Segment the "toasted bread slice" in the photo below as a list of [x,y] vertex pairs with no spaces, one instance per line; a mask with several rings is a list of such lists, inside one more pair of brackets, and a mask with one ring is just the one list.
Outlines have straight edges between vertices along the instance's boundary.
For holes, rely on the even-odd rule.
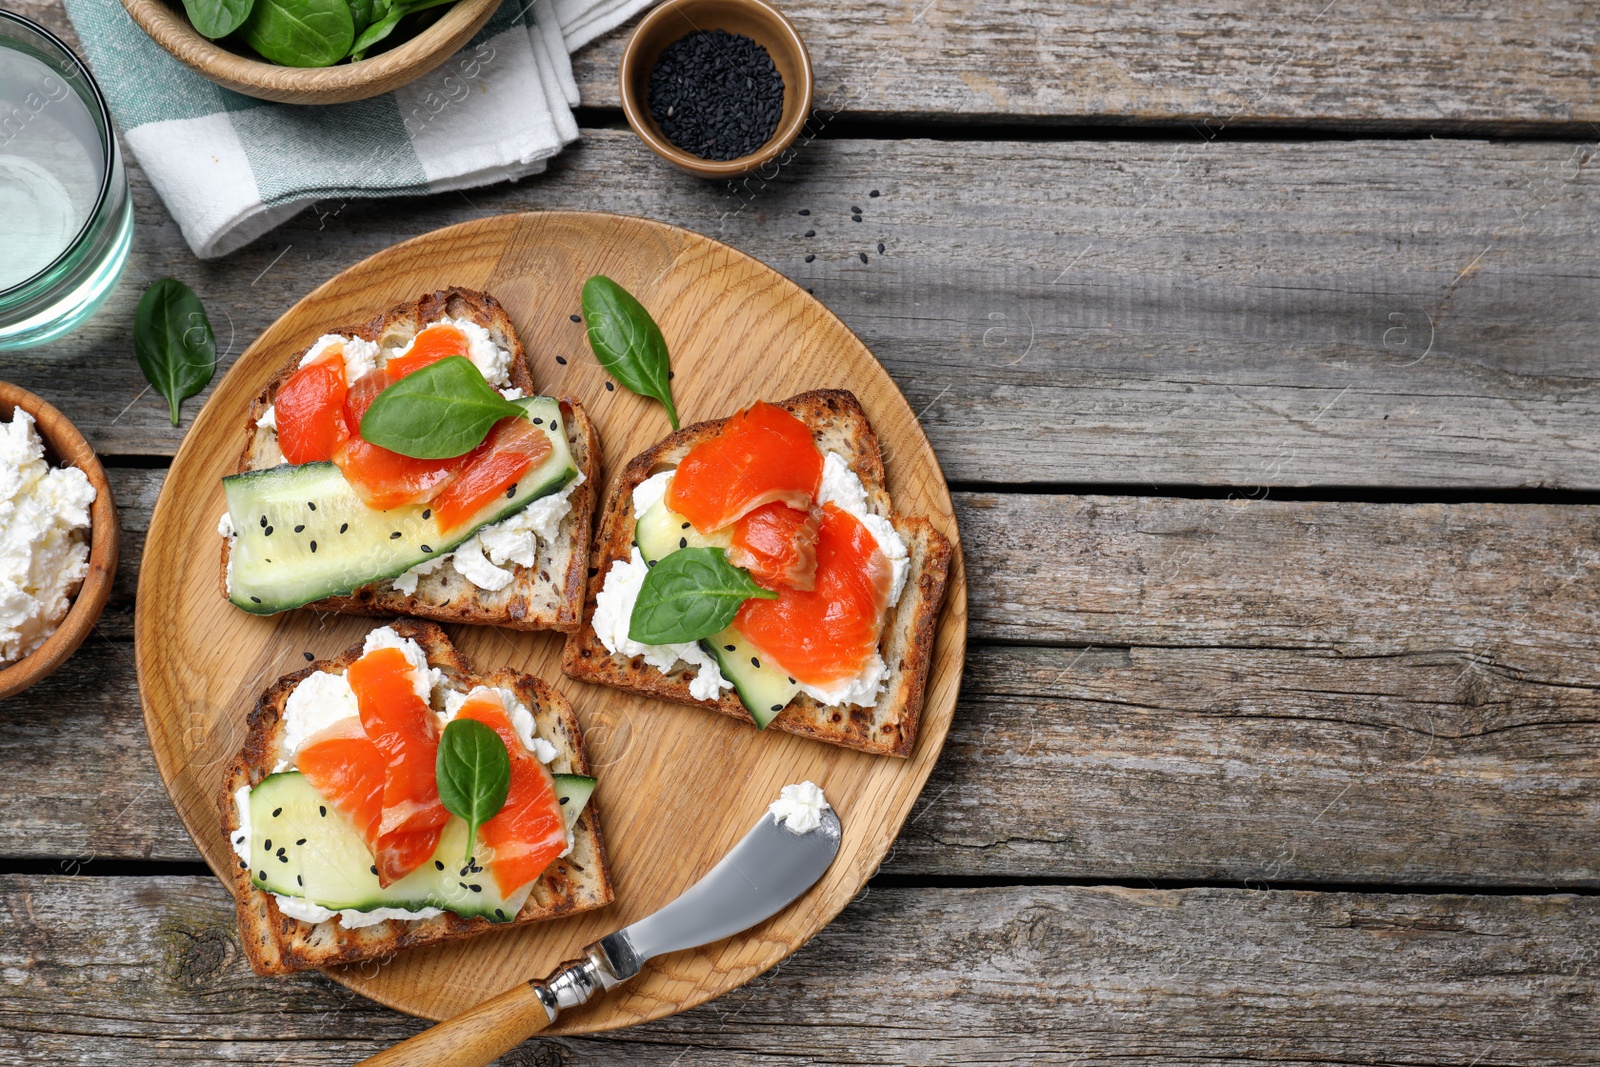
[[[573,829],[574,847],[566,857],[555,860],[538,879],[526,903],[510,924],[446,913],[430,919],[385,921],[352,930],[333,919],[313,924],[284,916],[272,894],[252,887],[248,871],[231,863],[228,881],[235,897],[241,943],[256,972],[267,976],[382,957],[401,949],[426,945],[594,909],[610,903],[613,895],[595,801],[591,799]],[[440,668],[453,684],[467,691],[480,684],[510,689],[533,712],[536,735],[553,744],[559,753],[551,766],[556,773],[590,774],[577,717],[565,697],[540,679],[503,669],[486,676],[476,675],[437,625],[405,618],[389,623],[401,636],[415,639],[425,652],[430,666]],[[263,694],[249,718],[247,740],[228,768],[218,798],[223,830],[231,838],[241,825],[233,796],[241,785],[258,785],[286,755],[282,749],[284,705],[300,681],[315,671],[343,671],[362,655],[362,644],[356,644],[334,659],[316,662],[279,680]]]
[[[500,591],[481,590],[447,564],[419,577],[414,594],[401,593],[389,579],[372,583],[345,595],[310,603],[307,608],[345,614],[380,616],[406,615],[440,621],[501,626],[519,630],[574,631],[579,625],[584,585],[584,569],[600,470],[600,447],[593,425],[581,405],[571,398],[559,399],[572,458],[585,478],[569,495],[570,510],[552,543],[542,545],[534,567],[511,564],[516,578]],[[379,365],[425,326],[446,316],[473,321],[487,329],[495,343],[511,354],[509,374],[513,386],[529,396],[536,392],[525,352],[503,307],[489,294],[452,287],[391,308],[367,324],[328,331],[371,341],[380,346]],[[252,404],[248,413],[246,443],[237,468],[239,474],[284,463],[274,428],[257,426],[283,384],[298,368],[304,350],[288,361]],[[230,543],[224,538],[219,585],[224,599]]]
[[[873,754],[907,757],[915,741],[939,611],[942,604],[952,551],[948,539],[925,518],[896,516],[891,508],[878,441],[856,397],[846,390],[824,390],[797,395],[779,404],[810,427],[822,452],[838,452],[862,480],[872,513],[890,519],[908,548],[911,566],[902,596],[885,623],[880,650],[891,671],[890,682],[874,707],[828,707],[800,693],[769,726]],[[609,491],[591,561],[582,628],[568,637],[561,664],[565,674],[578,679],[718,711],[750,723],[754,721],[732,689],[715,701],[692,698],[688,687],[695,670],[682,662],[665,674],[642,660],[608,652],[591,625],[598,593],[614,560],[628,560],[634,535],[633,489],[652,474],[677,464],[690,449],[718,432],[725,419],[687,426],[631,460]]]

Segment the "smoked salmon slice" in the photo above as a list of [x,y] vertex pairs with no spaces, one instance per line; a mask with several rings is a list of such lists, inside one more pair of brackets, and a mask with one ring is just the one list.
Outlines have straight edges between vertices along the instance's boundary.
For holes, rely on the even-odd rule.
[[390,381],[397,381],[404,376],[449,356],[467,356],[469,345],[467,338],[461,329],[448,323],[439,323],[425,328],[416,334],[408,351],[390,358],[385,365]]
[[816,546],[823,513],[817,509],[799,510],[781,502],[774,502],[750,512],[734,523],[727,558],[733,565],[747,569],[757,582],[772,590],[784,586],[800,590],[814,589],[817,563]]
[[371,849],[375,849],[382,817],[387,762],[366,733],[358,717],[351,716],[310,737],[295,754],[295,764],[314,788],[338,811],[348,817]]
[[442,531],[448,533],[469,519],[494,499],[502,495],[528,471],[546,458],[554,450],[549,438],[526,418],[513,416],[497,422],[482,444],[464,457],[458,474],[434,499],[434,511]]
[[435,777],[439,730],[432,708],[415,692],[411,664],[399,648],[379,648],[367,653],[348,668],[346,678],[355,693],[363,729],[385,761],[385,779],[378,833],[373,850],[380,884],[386,886],[412,872],[432,855],[449,814],[440,800]]
[[779,588],[777,600],[747,599],[733,622],[736,629],[789,675],[809,685],[828,685],[858,674],[876,650],[892,580],[892,568],[870,531],[857,518],[830,503],[823,506],[817,541],[814,589]]
[[383,367],[367,373],[350,388],[342,406],[349,435],[334,451],[331,457],[349,483],[369,506],[380,510],[429,501],[439,494],[456,476],[464,463],[464,457],[435,460],[414,459],[369,443],[360,437],[360,421],[377,395],[393,381]]
[[343,415],[347,394],[342,346],[336,345],[317,360],[296,370],[280,388],[274,401],[279,447],[288,463],[296,465],[331,459],[338,446],[350,435]]
[[539,876],[566,847],[565,821],[551,774],[544,764],[525,749],[516,734],[498,695],[481,693],[467,699],[457,716],[474,719],[495,729],[505,743],[511,758],[510,786],[503,809],[479,828],[485,864],[503,898]]
[[706,533],[721,529],[756,509],[777,501],[802,510],[809,507],[820,486],[825,461],[805,423],[778,406],[761,401],[728,418],[717,435],[691,448],[675,470],[667,497],[668,507],[687,518],[697,530]]

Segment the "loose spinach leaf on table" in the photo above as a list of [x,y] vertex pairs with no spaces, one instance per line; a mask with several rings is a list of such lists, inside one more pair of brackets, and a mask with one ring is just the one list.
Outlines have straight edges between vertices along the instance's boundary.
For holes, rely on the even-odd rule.
[[444,459],[463,455],[482,443],[495,423],[509,416],[526,416],[525,408],[506,400],[488,384],[476,366],[463,356],[450,356],[409,374],[379,393],[361,420],[361,436],[367,442],[416,459]]
[[168,400],[172,425],[178,426],[181,401],[198,393],[208,384],[214,374],[216,359],[214,334],[199,298],[189,287],[174,278],[164,278],[154,283],[145,291],[137,307],[134,328],[135,355],[146,380]]
[[184,7],[190,21],[198,32],[209,39],[218,39],[235,31],[245,20],[251,11],[254,0],[184,0]]
[[602,367],[627,388],[638,394],[656,399],[665,407],[672,430],[678,430],[679,422],[671,394],[669,354],[661,329],[640,302],[618,284],[606,276],[592,276],[584,284],[581,301],[590,345]]
[[742,604],[749,598],[778,599],[777,593],[757,585],[747,571],[729,564],[722,548],[684,548],[665,556],[647,573],[630,618],[629,636],[632,640],[652,645],[685,643],[709,636],[730,625]]
[[352,11],[346,0],[255,0],[254,7],[240,29],[247,43],[262,56],[274,62],[293,67],[322,67],[338,62],[349,53],[355,35]]
[[510,780],[510,758],[506,743],[493,728],[475,719],[457,718],[447,724],[440,739],[436,757],[436,775],[439,797],[445,809],[468,823],[466,862],[472,862],[477,829],[502,809],[508,796]]

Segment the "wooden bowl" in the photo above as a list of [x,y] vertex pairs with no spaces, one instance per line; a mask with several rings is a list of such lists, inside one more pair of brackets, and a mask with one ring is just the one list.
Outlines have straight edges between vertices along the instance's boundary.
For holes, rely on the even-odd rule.
[[13,695],[52,673],[78,648],[100,617],[112,588],[119,556],[120,527],[111,489],[95,453],[83,436],[58,410],[34,394],[0,380],[0,421],[10,422],[19,406],[34,417],[49,462],[73,465],[84,471],[97,492],[91,510],[89,570],[72,604],[59,626],[33,653],[8,666],[0,667],[0,699]]
[[264,59],[238,54],[201,35],[189,22],[180,9],[161,0],[121,0],[131,17],[150,37],[186,66],[221,86],[257,98],[290,104],[334,104],[364,99],[389,92],[440,66],[460,49],[490,18],[502,0],[458,0],[439,20],[405,43],[365,60],[321,68],[296,68],[270,63]]
[[[761,0],[668,0],[650,12],[636,28],[625,47],[620,68],[620,96],[629,126],[656,154],[684,170],[705,178],[722,179],[739,177],[788,160],[778,158],[788,150],[808,121],[815,83],[808,52],[796,29],[781,13]],[[708,160],[681,149],[666,138],[649,112],[648,93],[649,78],[659,56],[668,46],[695,31],[720,30],[749,37],[766,49],[784,83],[783,107],[773,136],[756,152],[727,161]]]

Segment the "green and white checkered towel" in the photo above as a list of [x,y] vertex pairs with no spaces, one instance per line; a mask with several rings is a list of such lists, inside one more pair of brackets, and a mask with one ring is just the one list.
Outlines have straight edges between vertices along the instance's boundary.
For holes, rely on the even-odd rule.
[[116,0],[66,0],[66,8],[127,144],[197,255],[205,259],[232,252],[316,202],[452,191],[533,175],[579,133],[571,110],[579,101],[568,52],[624,22],[653,0],[508,0],[462,51],[434,71],[387,95],[342,105],[300,106],[269,103],[220,88],[176,61],[143,33]]

